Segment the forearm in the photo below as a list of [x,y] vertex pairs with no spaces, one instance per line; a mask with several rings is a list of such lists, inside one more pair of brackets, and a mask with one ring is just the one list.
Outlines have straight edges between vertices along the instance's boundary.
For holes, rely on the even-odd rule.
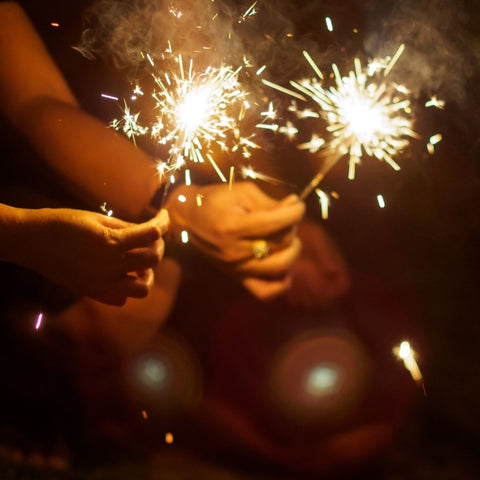
[[149,203],[160,183],[159,176],[152,159],[130,142],[104,125],[98,120],[75,107],[52,99],[39,99],[30,107],[31,117],[24,120],[23,132],[45,161],[66,183],[75,194],[88,202],[92,208],[96,209],[105,202],[115,215],[128,220],[138,220],[142,211]]
[[35,211],[0,204],[0,261],[19,264],[23,264],[23,260],[21,257],[21,253],[28,244],[27,238],[30,225],[34,220]]
[[82,111],[59,70],[54,63],[38,35],[20,6],[13,2],[0,3],[0,111],[11,124],[19,130],[39,153],[48,166],[62,178],[70,189],[95,209],[105,202],[116,214],[129,220],[137,220],[141,212],[148,204],[159,183],[159,179],[152,159],[125,139],[108,128],[98,120]]

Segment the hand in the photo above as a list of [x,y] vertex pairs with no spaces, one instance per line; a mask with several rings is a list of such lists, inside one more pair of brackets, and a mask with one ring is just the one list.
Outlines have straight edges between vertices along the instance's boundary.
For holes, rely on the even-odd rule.
[[153,285],[154,277],[152,268],[158,265],[164,254],[164,243],[161,237],[167,230],[169,223],[168,213],[164,210],[160,211],[156,217],[143,224],[132,224],[119,219],[88,211],[65,209],[42,209],[28,211],[25,235],[26,247],[20,252],[18,263],[37,271],[54,282],[67,288],[77,294],[90,297],[101,302],[112,305],[123,305],[128,297],[142,298],[146,296]]
[[314,222],[305,220],[299,225],[298,233],[303,245],[302,253],[293,266],[291,271],[292,283],[291,287],[286,294],[287,301],[294,307],[309,308],[327,308],[347,293],[350,283],[350,278],[346,263],[338,248],[323,228]]
[[[305,210],[304,204],[294,194],[280,201],[275,200],[265,194],[252,182],[237,182],[230,191],[227,185],[219,184],[200,186],[180,186],[169,197],[166,207],[170,211],[171,225],[170,231],[176,241],[179,237],[182,230],[188,230],[190,244],[225,272],[235,278],[254,295],[262,299],[269,299],[285,291],[290,285],[290,268],[302,249],[295,227],[302,218]],[[264,258],[254,258],[253,242],[260,239],[266,241],[269,247],[269,254]],[[179,200],[181,194],[185,197],[185,201]]]

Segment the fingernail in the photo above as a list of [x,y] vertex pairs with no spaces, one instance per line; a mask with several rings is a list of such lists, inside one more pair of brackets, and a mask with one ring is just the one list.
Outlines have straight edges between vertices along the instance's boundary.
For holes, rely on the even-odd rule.
[[294,194],[291,194],[289,195],[283,199],[283,203],[288,204],[292,204],[297,203],[300,201],[298,195]]

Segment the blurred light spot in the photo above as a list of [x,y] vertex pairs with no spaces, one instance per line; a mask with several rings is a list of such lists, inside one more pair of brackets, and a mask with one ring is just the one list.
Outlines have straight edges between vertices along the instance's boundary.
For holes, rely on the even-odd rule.
[[167,367],[163,361],[159,359],[150,357],[150,358],[141,359],[138,363],[136,368],[137,376],[141,383],[153,390],[159,390],[164,387],[168,374]]
[[338,384],[339,376],[338,369],[330,365],[318,365],[311,370],[307,376],[306,387],[307,392],[318,397],[330,394],[335,391]]
[[49,24],[53,27],[58,27],[61,25],[57,22],[52,22]]
[[142,417],[146,420],[148,419],[148,415],[146,411],[144,409],[142,412]]
[[173,434],[169,432],[167,434],[166,432],[165,438],[165,442],[168,444],[172,444],[173,442]]
[[185,244],[189,242],[189,238],[188,233],[186,230],[183,230],[181,233],[181,242]]
[[185,203],[187,199],[185,195],[178,195],[178,199],[181,203]]

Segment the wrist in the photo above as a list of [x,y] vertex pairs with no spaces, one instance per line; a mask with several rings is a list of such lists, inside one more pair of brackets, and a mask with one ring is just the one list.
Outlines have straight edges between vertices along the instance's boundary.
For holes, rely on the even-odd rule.
[[0,208],[0,260],[3,261],[24,265],[26,254],[31,248],[32,244],[33,226],[38,220],[37,210],[26,209],[1,205]]

